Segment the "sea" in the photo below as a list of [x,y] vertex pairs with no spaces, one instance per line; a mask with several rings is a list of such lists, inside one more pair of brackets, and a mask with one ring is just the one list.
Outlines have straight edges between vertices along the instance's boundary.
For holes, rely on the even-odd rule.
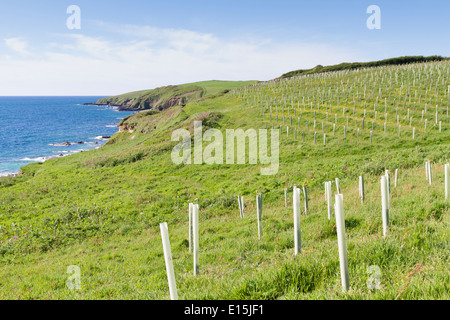
[[104,96],[95,97],[89,96],[41,97],[0,97],[0,177],[18,173],[21,167],[33,162],[42,162],[52,158],[65,156],[79,152],[98,148],[106,142],[108,138],[118,131],[117,124],[125,117],[135,112],[119,111],[114,107],[106,106],[84,105],[82,104],[95,102]]

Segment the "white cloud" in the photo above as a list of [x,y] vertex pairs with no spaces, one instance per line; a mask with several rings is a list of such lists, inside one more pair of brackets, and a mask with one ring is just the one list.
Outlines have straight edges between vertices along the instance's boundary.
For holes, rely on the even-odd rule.
[[[114,34],[123,36],[117,38],[93,37],[81,34],[75,35],[62,35],[62,41],[55,45],[54,40],[49,42],[39,54],[31,55],[25,58],[16,56],[8,58],[0,56],[0,95],[112,95],[131,91],[158,87],[164,85],[216,79],[221,80],[269,80],[291,70],[335,63],[358,60],[357,54],[347,49],[312,43],[282,43],[264,39],[252,42],[236,39],[222,39],[212,34],[201,33],[188,30],[162,29],[148,26],[144,27],[126,25],[108,29]],[[7,46],[21,54],[26,52],[27,44],[18,38],[11,38]]]
[[8,39],[4,39],[5,44],[9,49],[13,50],[13,51],[23,55],[28,55],[29,53],[27,49],[28,45],[27,42],[26,42],[20,38],[6,38]]

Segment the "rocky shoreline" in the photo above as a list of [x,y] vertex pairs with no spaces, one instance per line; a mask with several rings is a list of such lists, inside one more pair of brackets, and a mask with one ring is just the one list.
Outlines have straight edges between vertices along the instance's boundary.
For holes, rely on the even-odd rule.
[[21,173],[19,170],[19,173],[13,173],[5,175],[0,176],[0,178],[9,177],[16,177],[22,174]]
[[137,111],[142,111],[142,109],[135,108],[125,105],[104,104],[102,103],[84,103],[81,105],[90,106],[105,106],[115,108],[117,108],[118,111],[132,111],[130,112]]
[[[100,143],[97,141],[92,142],[82,141],[72,142],[66,141],[66,142],[50,144],[52,145],[50,146],[59,147],[76,145],[87,144],[92,144],[97,145],[99,146],[95,148],[100,148]],[[41,157],[35,159],[42,159],[38,161],[33,159],[26,158],[24,161],[37,162],[44,162],[51,159],[59,158],[67,156],[74,153],[65,154],[61,153],[53,156]],[[22,175],[22,171],[20,169],[19,172],[15,173],[9,173],[4,175],[0,175],[0,178],[7,177],[16,177]],[[103,135],[104,136],[100,136],[96,137],[96,139],[101,140],[106,140],[111,138],[111,136]],[[83,149],[84,150],[76,151],[74,152],[81,152],[88,151]],[[67,151],[62,151],[65,152]]]
[[[67,141],[62,143],[55,143],[50,145],[53,146],[68,146],[75,145],[92,143],[97,145],[100,144],[96,141],[94,142],[86,142],[84,141],[72,142]],[[111,137],[112,136],[102,135],[104,136],[100,136],[96,137],[96,139],[101,140],[110,139]]]

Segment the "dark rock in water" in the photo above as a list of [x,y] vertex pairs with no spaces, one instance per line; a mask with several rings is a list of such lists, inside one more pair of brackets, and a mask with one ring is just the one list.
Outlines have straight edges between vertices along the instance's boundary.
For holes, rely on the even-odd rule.
[[102,139],[107,139],[111,138],[111,136],[102,136]]
[[96,140],[96,142],[93,143],[97,145],[99,144]]
[[62,142],[64,143],[60,143],[50,144],[53,146],[69,146],[73,144],[69,142]]
[[84,103],[81,105],[90,106],[108,106],[108,104],[100,103]]
[[58,156],[63,157],[64,155],[62,153]]
[[86,142],[82,141],[78,141],[77,144],[84,144]]

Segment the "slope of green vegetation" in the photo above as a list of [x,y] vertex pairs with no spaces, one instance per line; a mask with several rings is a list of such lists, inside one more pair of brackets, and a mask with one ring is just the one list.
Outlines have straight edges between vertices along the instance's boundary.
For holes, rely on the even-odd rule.
[[[450,63],[446,61],[339,72],[253,84],[219,95],[162,110],[137,113],[123,120],[121,126],[126,129],[116,134],[102,148],[23,167],[21,176],[0,178],[0,299],[167,299],[169,295],[159,224],[168,222],[176,278],[180,299],[449,299],[449,200],[445,200],[443,165],[450,160],[449,81]],[[263,164],[248,165],[249,149],[246,164],[173,164],[170,153],[178,142],[171,142],[172,131],[182,128],[193,132],[193,122],[199,120],[208,128],[218,129],[225,134],[226,129],[281,129],[279,171],[273,176],[260,175]],[[342,292],[341,285],[335,219],[328,220],[323,183],[340,178],[340,185],[344,200],[350,283],[350,291]],[[292,190],[293,185],[308,187],[310,213],[301,215],[302,249],[300,256],[294,256]],[[200,206],[200,275],[193,276],[193,262],[188,240],[188,205],[192,201]],[[391,173],[391,197],[390,224],[387,236],[383,237],[381,216],[380,177],[387,168]],[[80,267],[81,290],[69,290],[66,286],[69,275],[66,268],[73,265]],[[255,197],[259,193],[263,193],[262,239],[258,240]],[[380,289],[367,288],[371,279],[370,265],[380,269]],[[366,201],[362,204],[358,193],[358,175],[365,175]],[[426,181],[423,164],[427,159],[432,161],[433,180],[431,185]],[[244,195],[245,217],[239,218],[237,195]],[[399,169],[398,187],[393,186],[393,171]],[[287,207],[284,198],[284,188],[288,188]]]
[[292,71],[284,74],[279,78],[287,78],[296,76],[337,71],[376,67],[394,65],[400,65],[414,63],[420,63],[438,61],[448,60],[449,58],[438,56],[431,56],[427,57],[419,56],[405,56],[403,57],[391,58],[378,61],[364,62],[343,63],[329,66],[325,66],[319,65],[313,68],[309,69],[303,69]]
[[176,105],[184,105],[191,101],[197,100],[203,97],[229,91],[238,87],[255,83],[255,81],[205,81],[194,83],[171,86],[167,86],[149,90],[143,90],[100,99],[95,104],[118,106],[122,110],[126,110],[137,111],[149,109],[163,110]]
[[185,87],[186,86],[195,85],[203,88],[204,92],[203,96],[215,95],[219,93],[225,93],[232,90],[237,88],[247,86],[255,83],[258,81],[228,81],[212,80],[210,81],[205,81],[197,82],[190,84],[184,84],[179,86]]

